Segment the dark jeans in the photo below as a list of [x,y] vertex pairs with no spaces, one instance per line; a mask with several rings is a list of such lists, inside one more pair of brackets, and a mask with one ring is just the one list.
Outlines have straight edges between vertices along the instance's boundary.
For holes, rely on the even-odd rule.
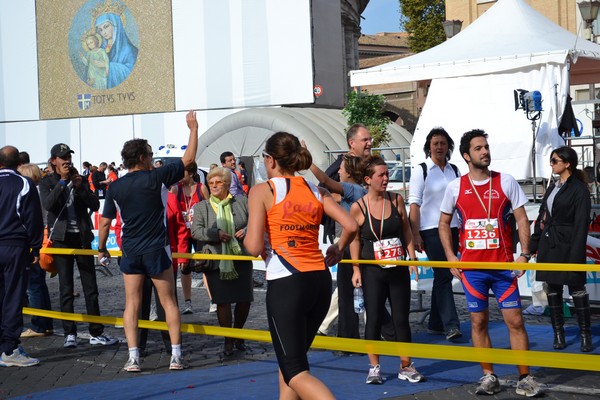
[[[431,299],[431,309],[428,326],[430,330],[446,332],[453,328],[460,328],[460,323],[456,309],[452,286],[452,281],[453,277],[448,268],[433,268],[434,278]],[[424,243],[427,256],[430,261],[447,261],[444,250],[440,241],[438,228],[421,231],[420,233]],[[452,227],[452,238],[454,246],[454,252],[457,253],[458,241],[458,230]]]
[[[39,263],[31,265],[29,269],[29,276],[27,292],[29,307],[44,310],[51,310],[51,303],[48,288],[46,284],[46,272],[40,268]],[[53,330],[53,321],[51,318],[36,316],[32,316],[31,321],[32,330],[39,333],[43,333],[49,330]]]
[[[59,277],[60,299],[61,312],[74,313],[74,264],[77,263],[84,295],[86,306],[87,315],[100,315],[100,311],[98,299],[98,290],[96,278],[96,274],[93,256],[81,256],[55,255],[54,258]],[[67,233],[64,241],[53,241],[53,247],[58,248],[68,248],[81,249],[85,247],[82,244],[80,234],[78,233]],[[77,334],[77,327],[74,321],[63,320],[64,335]],[[89,323],[89,332],[91,336],[98,336],[103,334],[104,328],[102,324],[94,323]],[[89,245],[84,248],[90,249]]]
[[24,298],[26,290],[27,276],[27,268],[31,261],[31,257],[29,247],[25,246],[10,246],[0,245],[0,353],[12,354],[13,350],[17,348],[20,342],[19,338],[23,327],[23,316],[22,311]]

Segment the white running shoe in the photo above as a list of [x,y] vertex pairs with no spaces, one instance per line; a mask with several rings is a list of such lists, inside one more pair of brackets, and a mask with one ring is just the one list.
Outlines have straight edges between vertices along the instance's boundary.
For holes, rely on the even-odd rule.
[[380,371],[380,365],[378,364],[370,367],[367,379],[366,378],[366,383],[369,384],[382,384],[383,382]]
[[182,370],[188,367],[186,363],[184,362],[183,357],[179,356],[172,355],[169,368],[171,370]]
[[124,364],[123,370],[127,371],[128,372],[141,372],[141,369],[139,359],[131,358],[130,357],[125,365]]
[[542,384],[538,383],[532,375],[529,375],[524,378],[518,381],[516,388],[516,394],[528,397],[537,397],[543,393],[543,389]]
[[27,367],[36,365],[40,363],[39,359],[34,358],[29,356],[20,346],[13,350],[12,355],[6,355],[6,353],[2,353],[0,356],[0,366],[5,367],[15,366],[18,367]]
[[405,367],[401,367],[401,368],[398,374],[398,378],[401,380],[407,380],[412,383],[415,383],[420,382],[425,380],[425,377],[417,371],[414,367],[414,363],[411,363],[409,366]]
[[64,342],[64,348],[76,348],[77,346],[77,336],[73,334],[69,334],[65,337]]
[[90,344],[93,345],[113,345],[119,343],[118,339],[112,337],[107,335],[101,335],[97,336],[91,336],[90,339]]
[[496,376],[492,374],[487,374],[479,379],[480,384],[476,389],[476,394],[492,395],[500,392],[501,388],[500,383]]

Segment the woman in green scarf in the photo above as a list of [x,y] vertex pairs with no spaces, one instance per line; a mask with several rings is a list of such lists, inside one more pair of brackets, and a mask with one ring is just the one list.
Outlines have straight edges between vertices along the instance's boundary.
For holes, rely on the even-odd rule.
[[[193,238],[208,245],[212,253],[226,256],[246,254],[243,245],[248,217],[247,198],[242,196],[233,197],[229,191],[232,179],[230,170],[218,166],[209,172],[207,178],[208,186],[211,193],[209,200],[204,200],[194,206],[193,220],[191,229],[191,233]],[[217,313],[219,325],[223,327],[243,328],[249,313],[250,305],[253,300],[253,274],[251,261],[244,261],[224,259],[215,262],[215,269],[206,274],[206,280],[212,296],[212,301],[217,304]],[[245,351],[246,347],[243,340],[225,337],[224,355],[229,356],[233,354],[234,347],[239,350]],[[235,303],[234,312],[231,306]]]

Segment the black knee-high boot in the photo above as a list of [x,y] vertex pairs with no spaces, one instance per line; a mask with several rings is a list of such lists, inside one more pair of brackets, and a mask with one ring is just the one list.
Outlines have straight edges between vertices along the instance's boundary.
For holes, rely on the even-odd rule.
[[562,297],[557,294],[553,294],[547,296],[549,306],[551,321],[554,333],[554,340],[553,345],[554,349],[563,349],[566,347],[564,326],[563,305],[563,301]]
[[582,296],[573,296],[573,300],[577,316],[579,328],[580,329],[581,345],[580,350],[583,352],[591,352],[593,348],[591,330],[591,313],[589,299],[589,293]]

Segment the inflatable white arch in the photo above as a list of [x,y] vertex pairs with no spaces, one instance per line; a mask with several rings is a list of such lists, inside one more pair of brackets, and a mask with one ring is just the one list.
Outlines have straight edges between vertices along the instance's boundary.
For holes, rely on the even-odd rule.
[[[257,108],[247,109],[225,117],[200,136],[197,159],[198,165],[207,166],[212,163],[220,164],[219,159],[220,154],[225,151],[230,151],[238,157],[252,157],[258,162],[266,140],[275,132],[282,131],[292,133],[305,141],[313,157],[314,163],[325,170],[337,154],[330,158],[327,152],[343,150],[347,150],[345,131],[347,123],[340,110],[313,108],[285,108]],[[391,160],[396,159],[396,154],[402,154],[401,148],[408,149],[412,140],[412,135],[405,129],[394,123],[390,123],[388,130],[392,136],[387,146],[393,149],[381,151],[385,158]],[[311,174],[306,174],[310,179],[314,179]]]

